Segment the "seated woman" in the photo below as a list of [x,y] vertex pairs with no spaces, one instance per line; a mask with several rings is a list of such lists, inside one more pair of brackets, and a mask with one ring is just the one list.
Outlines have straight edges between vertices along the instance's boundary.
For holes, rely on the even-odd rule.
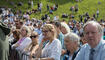
[[[51,24],[46,24],[42,27],[42,32],[44,37],[41,43],[40,43],[35,60],[60,60],[61,50],[63,48],[61,47],[61,42],[56,38],[56,30],[55,30],[54,25]],[[45,45],[45,47],[43,48],[43,44],[45,41],[49,40],[49,42]],[[43,48],[43,49],[42,49]]]
[[[67,24],[66,22],[62,22],[59,24],[61,24],[59,28],[62,33],[63,33],[64,37],[69,33],[71,32],[71,30]],[[62,56],[67,52],[65,48],[65,45],[63,45],[62,54]],[[64,41],[63,42],[64,44]],[[62,60],[62,57],[61,58]]]
[[64,35],[61,31],[60,28],[60,24],[61,26],[60,22],[55,22],[55,25],[54,23],[57,33],[57,37],[60,41],[62,46],[62,52],[60,60],[63,60],[63,56],[65,52],[64,48],[65,50],[64,41]]
[[66,35],[64,39],[64,43],[67,49],[67,53],[64,55],[64,59],[62,60],[74,60],[76,56],[80,49],[79,46],[80,42],[78,41],[80,41],[80,37],[77,35],[73,33],[70,33]]
[[[39,47],[38,42],[38,33],[36,32],[32,32],[30,37],[32,41],[32,43],[30,43],[30,45],[25,48],[24,51],[24,56],[28,55],[27,60],[32,60],[33,55],[34,55],[38,48]],[[24,60],[24,58],[22,59]]]
[[12,32],[13,34],[13,39],[10,43],[10,47],[9,52],[10,56],[9,57],[10,60],[15,60],[19,58],[17,55],[17,51],[14,50],[16,49],[12,49],[11,46],[17,42],[20,38],[20,30],[17,29]]
[[17,29],[11,33],[13,33],[13,38],[14,38],[12,42],[11,41],[11,45],[15,44],[20,38],[20,30]]
[[60,28],[61,32],[65,35],[71,32],[71,30],[67,24],[66,22],[61,22],[61,24]]
[[31,40],[29,36],[29,28],[26,26],[22,26],[20,33],[21,33],[21,38],[18,40],[20,41],[18,41],[14,44],[12,46],[13,48],[21,52],[25,49],[23,48],[26,48],[31,42]]

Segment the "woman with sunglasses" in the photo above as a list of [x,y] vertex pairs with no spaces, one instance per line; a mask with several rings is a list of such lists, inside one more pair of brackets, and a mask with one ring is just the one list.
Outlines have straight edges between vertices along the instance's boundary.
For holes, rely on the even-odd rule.
[[31,34],[30,39],[31,37],[32,43],[30,43],[30,45],[24,49],[24,54],[27,55],[28,55],[27,60],[32,60],[33,55],[35,55],[35,53],[39,46],[38,43],[38,33],[33,31]]
[[[57,39],[57,37],[56,37],[56,31],[54,27],[54,25],[51,24],[46,24],[42,27],[42,32],[44,37],[41,43],[40,43],[35,60],[60,60],[61,50],[63,48],[61,47],[61,42]],[[45,47],[43,48],[43,43],[46,42],[48,40],[50,41],[46,44]],[[43,49],[42,48],[43,48]]]

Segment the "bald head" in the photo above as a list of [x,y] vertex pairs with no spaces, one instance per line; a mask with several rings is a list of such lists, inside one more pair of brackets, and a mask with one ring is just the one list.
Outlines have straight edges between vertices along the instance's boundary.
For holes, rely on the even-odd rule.
[[94,21],[90,21],[86,23],[83,28],[84,30],[84,36],[87,41],[87,43],[92,47],[90,48],[95,48],[99,43],[102,38],[103,34],[103,29],[99,23]]

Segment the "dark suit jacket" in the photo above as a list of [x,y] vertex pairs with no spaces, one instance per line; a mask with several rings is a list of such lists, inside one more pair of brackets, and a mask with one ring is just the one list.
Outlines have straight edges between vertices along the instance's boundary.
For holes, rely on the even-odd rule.
[[[64,56],[63,60],[69,60],[69,56],[70,52],[68,50],[67,52]],[[76,51],[75,51],[72,57],[72,60],[74,60],[77,54],[80,50],[80,48]]]

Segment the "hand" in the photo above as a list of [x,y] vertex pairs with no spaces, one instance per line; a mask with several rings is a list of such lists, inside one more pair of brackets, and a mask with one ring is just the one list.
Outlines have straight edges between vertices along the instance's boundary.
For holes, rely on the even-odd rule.
[[45,36],[42,40],[42,42],[44,42],[48,40]]
[[62,49],[62,54],[63,56],[66,52],[66,50]]
[[12,47],[15,48],[16,48],[20,45],[18,44],[16,44]]

